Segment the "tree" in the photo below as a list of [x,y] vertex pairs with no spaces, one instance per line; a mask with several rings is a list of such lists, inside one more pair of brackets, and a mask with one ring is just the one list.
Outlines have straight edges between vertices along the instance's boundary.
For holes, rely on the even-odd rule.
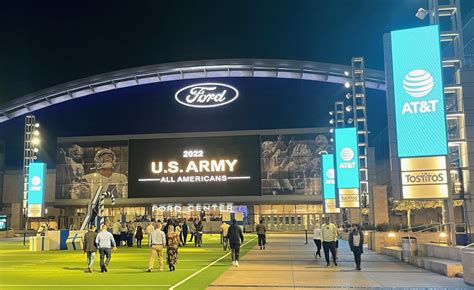
[[[394,201],[392,209],[394,211],[407,211],[407,223],[409,228],[412,228],[411,221],[411,211],[416,210],[428,208],[442,208],[443,219],[443,223],[445,223],[445,204],[443,200],[425,201],[405,200],[400,201]],[[452,204],[456,207],[462,206],[464,201],[460,200],[455,200]]]

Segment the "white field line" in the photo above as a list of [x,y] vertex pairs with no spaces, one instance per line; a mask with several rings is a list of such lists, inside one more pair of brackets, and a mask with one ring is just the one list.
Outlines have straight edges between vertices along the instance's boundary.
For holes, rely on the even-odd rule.
[[[232,253],[230,252],[227,253],[201,269],[198,271],[189,276],[185,279],[176,284],[169,288],[169,290],[173,290],[177,287],[181,285],[195,276],[201,272],[212,266]],[[256,239],[256,237],[255,237],[250,240],[244,243],[242,246],[243,247],[252,241]]]
[[[124,284],[115,285],[95,284],[96,285],[91,284],[75,285],[64,284],[64,285],[54,284],[48,285],[44,284],[40,285],[36,284],[28,284],[26,285],[1,285],[3,288],[3,286],[8,287],[26,287],[30,286],[39,287],[102,287],[106,286],[119,287],[131,287],[131,285],[122,285]],[[161,284],[163,285],[155,284],[148,285],[140,284],[137,284],[132,286],[139,287],[143,286],[148,287],[167,287],[172,285],[167,284],[169,285]]]

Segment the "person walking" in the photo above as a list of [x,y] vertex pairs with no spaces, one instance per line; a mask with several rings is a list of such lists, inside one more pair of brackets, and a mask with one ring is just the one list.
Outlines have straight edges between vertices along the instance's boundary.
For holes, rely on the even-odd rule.
[[263,219],[261,219],[259,224],[256,227],[256,229],[258,237],[258,243],[260,247],[261,251],[265,249],[266,241],[266,227]]
[[124,223],[122,223],[120,230],[120,242],[119,246],[124,245],[122,246],[126,246],[127,242],[128,234],[128,229],[126,224]]
[[226,222],[222,221],[221,227],[220,229],[221,237],[221,241],[223,246],[223,250],[226,251],[228,248],[229,244],[227,236],[229,227],[230,227]]
[[[111,258],[111,253],[112,249],[116,251],[116,244],[113,235],[109,232],[107,230],[108,226],[104,224],[104,225],[101,226],[101,232],[97,235],[96,240],[96,245],[98,246],[100,257],[100,262],[101,272],[108,272],[107,268],[110,262]],[[104,257],[106,257],[106,260],[104,264],[104,261]]]
[[119,245],[120,243],[120,229],[121,227],[120,220],[117,220],[112,226],[112,232],[116,245]]
[[244,239],[243,232],[242,234],[242,229],[237,224],[236,220],[234,218],[232,221],[232,225],[230,226],[228,230],[227,237],[228,238],[231,250],[232,261],[232,265],[236,267],[239,267],[239,263],[240,247],[241,243],[243,243]]
[[181,236],[180,236],[183,246],[186,246],[187,238],[187,236],[189,232],[189,227],[185,220],[184,219],[182,226]]
[[162,226],[161,222],[156,224],[156,229],[152,231],[151,235],[150,236],[151,254],[149,260],[149,266],[146,272],[152,272],[154,265],[155,259],[159,258],[158,259],[159,267],[159,271],[163,271],[163,250],[164,246],[166,243],[166,238],[165,234],[162,230]]
[[321,240],[321,232],[320,225],[317,223],[316,223],[313,230],[313,239],[317,249],[316,253],[314,255],[316,259],[321,258],[321,249],[322,245]]
[[199,220],[196,226],[195,231],[195,247],[201,247],[202,245],[202,239],[203,229],[203,225],[201,220]]
[[146,228],[146,233],[148,237],[148,246],[151,246],[151,234],[155,229],[154,225],[152,224],[154,223],[149,223],[147,227]]
[[170,271],[175,271],[175,264],[177,263],[178,259],[179,234],[172,224],[171,223],[168,227],[168,231],[167,238],[168,242],[167,247],[167,263],[169,267]]
[[351,232],[348,239],[351,251],[353,252],[355,262],[357,271],[361,271],[361,255],[363,252],[364,236],[362,232],[360,231],[360,227],[358,224],[354,224]]
[[326,263],[327,263],[326,267],[330,267],[329,251],[331,253],[333,260],[334,265],[337,266],[335,247],[335,242],[337,238],[337,230],[336,225],[332,223],[329,221],[329,217],[325,217],[325,224],[322,226],[321,231],[321,238],[325,256]]
[[91,225],[88,232],[84,235],[84,237],[83,252],[87,254],[88,272],[92,274],[92,269],[96,254],[97,249],[96,242],[97,233],[96,232],[96,227],[95,225]]
[[190,240],[187,242],[192,242],[195,234],[195,230],[197,225],[196,219],[195,221],[194,219],[192,223],[190,223],[190,231],[191,235],[190,236]]
[[129,222],[127,226],[127,245],[128,247],[132,247],[133,246],[133,242],[134,238],[135,228],[132,222]]
[[141,225],[142,224],[138,224],[135,232],[135,237],[137,241],[137,248],[141,248],[142,241],[143,237],[143,229]]

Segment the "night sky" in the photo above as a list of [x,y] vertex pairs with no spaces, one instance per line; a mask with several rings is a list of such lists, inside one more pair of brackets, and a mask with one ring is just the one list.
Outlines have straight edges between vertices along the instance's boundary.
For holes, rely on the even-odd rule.
[[[278,0],[256,1],[174,1],[11,1],[3,3],[0,12],[0,104],[17,97],[72,80],[114,70],[168,62],[205,59],[232,58],[269,58],[317,61],[349,65],[352,56],[365,56],[366,67],[383,70],[383,34],[393,30],[428,25],[429,19],[422,21],[413,16],[419,7],[428,7],[428,0],[341,0],[283,1]],[[91,97],[37,112],[45,124],[55,124],[43,129],[50,139],[77,134],[130,133],[137,128],[128,127],[120,116],[116,121],[125,125],[117,127],[111,125],[89,126],[90,131],[62,126],[65,117],[47,115],[47,112],[68,111],[68,118],[78,120],[88,125],[89,118],[79,114],[71,116],[66,106],[97,108],[96,98]],[[0,125],[0,139],[7,140],[7,151],[19,146],[21,142],[21,117]],[[336,86],[326,93],[328,102],[322,105],[322,111],[327,112],[328,104],[333,101],[340,88]],[[385,107],[383,94],[374,91],[371,107]],[[463,0],[463,13],[467,14],[474,6],[474,1]],[[305,121],[288,127],[304,127],[311,126],[310,122]],[[143,132],[161,132],[167,129],[159,126]],[[109,101],[107,111],[121,110]],[[383,119],[384,110],[371,113]],[[16,165],[15,158],[7,159],[7,165]],[[374,128],[378,128],[380,122],[374,118]],[[324,92],[331,86],[325,86],[318,91]],[[214,128],[220,131],[227,128]]]

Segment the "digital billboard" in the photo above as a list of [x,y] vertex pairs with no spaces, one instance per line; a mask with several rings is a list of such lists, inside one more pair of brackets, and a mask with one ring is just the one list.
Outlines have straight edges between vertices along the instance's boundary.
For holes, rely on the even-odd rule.
[[336,197],[335,171],[334,166],[334,155],[332,154],[323,154],[322,157],[323,182],[323,193],[324,199],[335,199]]
[[352,127],[353,128],[338,128],[334,130],[335,142],[336,180],[336,185],[337,189],[359,188],[360,181],[359,176],[359,165],[358,144],[357,129]]
[[256,196],[261,194],[260,160],[259,156],[260,140],[259,136],[236,136],[232,137],[222,137],[163,139],[129,140],[129,198],[157,197],[185,197],[208,196]]
[[391,32],[391,50],[394,96],[394,105],[396,124],[397,147],[398,157],[413,157],[447,155],[447,144],[446,123],[444,99],[439,32],[439,27],[436,25]]
[[325,213],[339,213],[341,209],[337,208],[336,195],[336,184],[335,177],[334,158],[334,154],[322,154],[322,178],[323,188],[324,210]]
[[28,213],[28,217],[42,217],[44,210],[44,197],[46,177],[46,163],[30,163],[28,171],[28,194],[27,199]]

